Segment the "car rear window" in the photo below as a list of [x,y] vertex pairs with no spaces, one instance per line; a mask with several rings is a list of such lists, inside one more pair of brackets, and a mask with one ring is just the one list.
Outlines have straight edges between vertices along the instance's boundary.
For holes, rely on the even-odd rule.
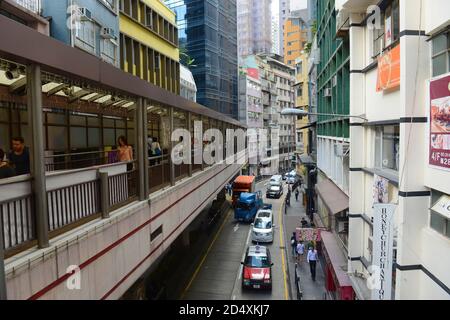
[[269,221],[261,219],[260,220],[259,218],[255,220],[254,227],[258,229],[270,229],[272,227],[272,223]]
[[262,268],[266,268],[270,267],[270,262],[268,257],[266,256],[247,256],[245,263],[246,266],[251,267]]

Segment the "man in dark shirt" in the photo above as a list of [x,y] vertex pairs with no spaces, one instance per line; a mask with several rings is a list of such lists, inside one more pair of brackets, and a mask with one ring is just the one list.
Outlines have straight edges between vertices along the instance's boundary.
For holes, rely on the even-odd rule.
[[8,178],[11,177],[15,176],[15,172],[13,168],[12,169],[6,161],[4,161],[5,152],[1,149],[0,150],[0,179]]
[[27,147],[25,147],[24,140],[22,137],[17,137],[12,139],[12,144],[13,150],[10,152],[8,157],[10,162],[14,167],[17,175],[22,175],[30,173],[30,160],[29,151]]

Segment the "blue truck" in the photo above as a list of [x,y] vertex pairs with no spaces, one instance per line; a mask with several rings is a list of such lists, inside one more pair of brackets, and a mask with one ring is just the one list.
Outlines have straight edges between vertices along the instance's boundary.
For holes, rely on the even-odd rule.
[[253,221],[259,209],[272,209],[272,204],[264,204],[261,191],[253,193],[241,193],[235,207],[235,220],[247,222]]

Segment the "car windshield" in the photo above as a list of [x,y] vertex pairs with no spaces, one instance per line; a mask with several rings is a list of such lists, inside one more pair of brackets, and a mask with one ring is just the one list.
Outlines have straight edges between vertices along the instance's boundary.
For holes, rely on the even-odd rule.
[[265,211],[261,211],[258,213],[258,217],[263,218],[261,217],[266,217],[266,218],[270,217],[271,213],[272,212]]
[[275,191],[279,191],[281,188],[278,186],[272,186],[271,185],[270,190]]
[[260,268],[266,268],[270,267],[270,262],[267,256],[247,256],[245,263],[246,266]]
[[255,228],[260,229],[270,229],[272,227],[272,223],[269,221],[261,219],[256,219],[254,225]]
[[246,210],[250,210],[254,207],[254,203],[249,204],[242,202],[238,202],[237,207],[240,209]]

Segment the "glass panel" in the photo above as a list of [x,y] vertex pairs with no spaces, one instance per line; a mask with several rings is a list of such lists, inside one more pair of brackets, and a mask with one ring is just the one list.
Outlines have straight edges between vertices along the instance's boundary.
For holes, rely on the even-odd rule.
[[128,129],[127,132],[128,132],[127,137],[128,142],[130,145],[134,145],[135,143],[135,136],[134,129]]
[[119,128],[125,128],[125,120],[116,120],[116,127]]
[[67,138],[66,140],[67,132],[67,128],[65,127],[53,126],[48,126],[48,148],[49,150],[60,151],[66,151],[67,149]]
[[100,126],[100,118],[96,117],[89,117],[87,118],[88,122],[88,126],[93,126],[95,127]]
[[433,51],[433,55],[435,55],[447,49],[448,47],[447,39],[447,35],[445,34],[443,34],[433,39],[432,43]]
[[71,127],[70,130],[71,148],[86,148],[87,146],[87,131],[85,127]]
[[134,125],[134,121],[128,121],[127,123],[127,127],[130,129],[136,127]]
[[436,231],[442,234],[443,234],[444,230],[444,226],[446,222],[446,219],[442,216],[438,214],[431,212],[430,227]]
[[9,121],[8,109],[4,108],[0,108],[0,121],[10,122]]
[[71,115],[70,118],[70,125],[73,125],[86,126],[86,117],[82,116],[77,116]]
[[384,132],[383,133],[383,153],[382,164],[383,168],[393,169],[394,170],[398,170],[399,164],[399,126],[388,126],[383,128]]
[[63,114],[51,113],[47,113],[47,122],[50,124],[65,124],[65,115]]
[[25,141],[25,144],[28,146],[30,146],[32,138],[30,133],[28,125],[21,125],[21,134]]
[[3,149],[7,154],[7,152],[10,148],[10,147],[9,126],[6,124],[0,124],[0,148]]
[[88,128],[88,147],[92,148],[93,147],[99,147],[101,146],[100,135],[101,130],[98,128]]
[[104,118],[103,119],[103,126],[105,127],[109,127],[113,128],[114,126],[114,119]]
[[28,121],[28,114],[27,110],[22,110],[18,112],[20,113],[20,119],[21,123],[27,123]]
[[114,146],[116,145],[115,130],[113,129],[104,129],[103,135],[104,141],[104,146]]
[[[126,130],[124,129],[117,129],[116,131],[116,135],[117,139],[116,140],[121,136],[125,136],[126,138]],[[128,143],[130,142],[128,141],[127,141]],[[116,142],[117,144],[117,141]]]
[[433,58],[433,76],[436,76],[441,75],[447,72],[447,61],[446,53],[444,53],[440,55]]

